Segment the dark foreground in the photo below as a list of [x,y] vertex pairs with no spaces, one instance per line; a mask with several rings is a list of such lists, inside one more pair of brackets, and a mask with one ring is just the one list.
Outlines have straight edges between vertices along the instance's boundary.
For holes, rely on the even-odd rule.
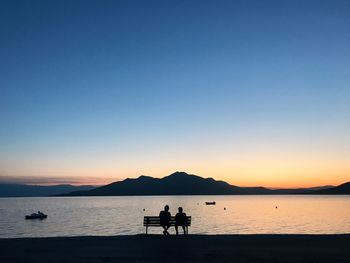
[[135,236],[95,237],[47,238],[0,239],[0,262],[88,262],[219,262],[339,262],[350,262],[350,235],[214,235],[192,235],[185,237],[168,236],[170,237],[137,235]]

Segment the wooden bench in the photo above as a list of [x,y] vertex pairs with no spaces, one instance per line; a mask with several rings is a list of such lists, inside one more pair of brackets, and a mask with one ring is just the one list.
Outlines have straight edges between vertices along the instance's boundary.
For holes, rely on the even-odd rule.
[[[144,221],[143,223],[146,228],[146,234],[148,234],[148,227],[161,227],[160,222],[160,217],[158,216],[144,216]],[[187,216],[187,223],[185,229],[187,235],[188,233],[188,226],[192,225],[191,224],[191,216]],[[175,216],[172,216],[169,223],[170,223],[170,226],[175,226]]]

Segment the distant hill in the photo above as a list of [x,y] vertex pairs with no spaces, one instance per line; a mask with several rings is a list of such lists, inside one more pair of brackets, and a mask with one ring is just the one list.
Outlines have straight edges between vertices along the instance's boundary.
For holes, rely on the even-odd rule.
[[87,196],[132,195],[219,195],[242,194],[247,194],[250,192],[254,192],[262,194],[266,194],[270,192],[269,189],[261,187],[252,187],[244,188],[232,185],[229,184],[223,181],[217,181],[212,178],[203,178],[196,175],[193,175],[182,172],[177,172],[162,178],[155,178],[143,175],[138,178],[134,179],[129,178],[119,182],[115,182],[89,191],[79,191],[67,194],[71,196],[89,195]]
[[94,188],[93,186],[82,186],[64,185],[46,186],[32,185],[20,184],[16,184],[0,183],[0,197],[34,197],[51,196],[68,193],[81,190],[84,191],[90,190]]
[[[315,190],[310,188],[302,189],[283,189],[273,190],[262,187],[240,187],[229,184],[223,181],[218,181],[211,178],[203,178],[195,175],[191,175],[184,172],[176,172],[163,178],[155,178],[147,176],[141,176],[135,179],[131,179],[129,178],[122,181],[116,182],[87,191],[76,191],[68,194],[64,194],[64,196],[132,196],[155,195],[258,195],[281,194],[312,194]],[[321,189],[328,188],[326,187],[321,187]]]
[[335,195],[340,194],[338,195],[345,194],[350,194],[350,182],[346,182],[348,183],[345,183],[335,187],[326,189],[317,190],[312,193],[316,194],[330,194]]
[[326,186],[322,186],[306,188],[287,189],[275,189],[273,190],[273,194],[311,194],[315,193],[316,190],[320,190],[325,189],[332,188],[335,186],[327,185]]
[[119,182],[115,182],[89,191],[81,191],[73,192],[67,195],[74,196],[109,196],[114,195],[118,196],[129,195],[218,195],[241,194],[248,194],[249,192],[253,192],[263,194],[268,194],[271,190],[262,187],[244,188],[231,185],[223,181],[217,181],[212,178],[203,178],[195,175],[191,175],[184,172],[177,172],[160,179],[147,176],[141,176],[135,179],[129,179],[129,178]]

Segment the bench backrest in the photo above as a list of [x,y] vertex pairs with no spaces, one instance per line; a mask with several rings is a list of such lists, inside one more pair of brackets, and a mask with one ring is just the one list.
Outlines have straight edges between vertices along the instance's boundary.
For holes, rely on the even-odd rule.
[[[160,217],[158,216],[144,216],[144,226],[160,226]],[[176,221],[175,220],[175,216],[172,216],[170,220],[170,225],[173,226],[174,226]],[[187,216],[187,226],[190,226],[191,224],[191,216]]]

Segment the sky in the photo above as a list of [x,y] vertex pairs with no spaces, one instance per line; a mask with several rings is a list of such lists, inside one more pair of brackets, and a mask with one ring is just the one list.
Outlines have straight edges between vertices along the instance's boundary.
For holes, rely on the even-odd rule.
[[0,179],[37,183],[64,182],[79,184],[103,184],[129,177],[144,175],[163,177],[177,170],[222,180],[239,186],[300,187],[331,184],[336,185],[350,180],[350,2],[346,0],[312,1],[287,0],[203,1],[110,1],[31,1],[1,0],[0,8]]

